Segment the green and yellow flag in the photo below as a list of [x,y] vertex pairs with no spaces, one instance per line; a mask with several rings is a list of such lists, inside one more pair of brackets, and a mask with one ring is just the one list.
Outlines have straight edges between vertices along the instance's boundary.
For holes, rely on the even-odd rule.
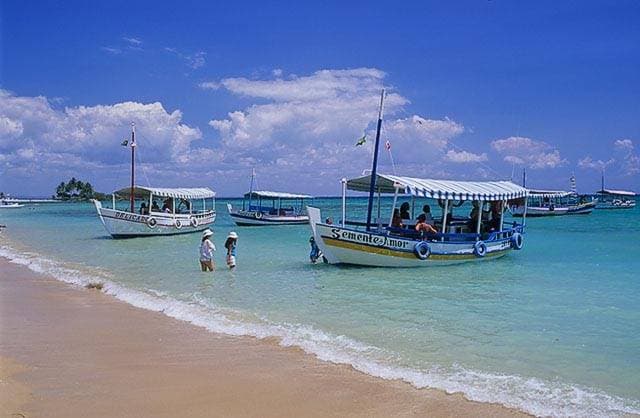
[[365,144],[366,142],[366,134],[356,142],[356,146],[360,146]]

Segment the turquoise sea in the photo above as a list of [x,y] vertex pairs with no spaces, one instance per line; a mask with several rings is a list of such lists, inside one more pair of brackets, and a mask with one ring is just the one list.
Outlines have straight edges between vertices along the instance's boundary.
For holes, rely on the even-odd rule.
[[[528,220],[524,249],[497,260],[422,269],[393,269],[313,265],[308,262],[310,229],[306,226],[270,227],[235,227],[226,213],[225,200],[217,200],[218,218],[214,227],[218,269],[214,274],[200,273],[197,257],[200,235],[114,240],[108,237],[91,204],[43,204],[0,212],[0,223],[8,226],[0,235],[0,255],[75,284],[104,281],[105,291],[127,302],[227,334],[280,337],[282,345],[296,345],[326,361],[351,364],[360,371],[383,378],[402,379],[418,387],[431,387],[464,394],[471,400],[496,402],[541,416],[617,416],[640,411],[640,205],[633,210],[595,211],[592,215]],[[238,269],[232,273],[224,267],[223,242],[230,230],[239,232]],[[340,199],[315,199],[323,213],[339,219]],[[350,199],[359,214],[364,211],[365,199]]]

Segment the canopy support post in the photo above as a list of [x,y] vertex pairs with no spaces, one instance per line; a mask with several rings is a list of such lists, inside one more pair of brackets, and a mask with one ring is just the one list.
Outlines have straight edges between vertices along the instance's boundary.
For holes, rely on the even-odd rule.
[[172,198],[172,209],[173,217],[175,218],[176,209],[175,204],[175,198],[176,197]]
[[116,210],[116,205],[115,201],[116,203],[115,193],[112,193],[112,209],[115,210]]
[[500,222],[499,231],[502,232],[503,230],[503,226],[505,207],[506,209],[507,202],[506,200],[502,200],[501,203],[501,207]]
[[153,195],[151,192],[149,195],[149,199],[148,214],[152,213],[151,212],[152,205],[153,199]]
[[[448,211],[449,199],[446,199],[445,201],[443,218],[442,227],[442,233],[445,234],[446,232],[446,224],[448,215]],[[442,236],[441,241],[444,242],[444,236]]]
[[411,201],[411,218],[414,219],[415,219],[415,200],[415,195],[412,194]]
[[342,226],[344,227],[346,224],[346,195],[347,181],[346,177],[341,179],[342,193]]
[[395,209],[396,207],[399,189],[396,185],[395,189],[392,207],[391,209],[391,213],[389,222],[389,226],[391,226],[393,222],[393,218]]
[[524,227],[526,224],[526,218],[528,206],[528,198],[529,197],[525,196],[525,203],[523,215],[523,221],[522,226]]
[[484,201],[482,200],[480,200],[479,206],[479,210],[477,223],[476,228],[476,235],[477,235],[476,240],[477,242],[480,238],[479,236],[480,234],[480,229],[482,220],[482,216],[484,205]]

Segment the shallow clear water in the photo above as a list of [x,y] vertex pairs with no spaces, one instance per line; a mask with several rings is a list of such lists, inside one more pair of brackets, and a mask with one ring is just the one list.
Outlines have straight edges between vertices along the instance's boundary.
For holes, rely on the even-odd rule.
[[[592,215],[529,220],[524,249],[497,260],[437,268],[415,269],[391,269],[311,265],[308,261],[308,226],[266,227],[235,227],[226,213],[225,201],[219,200],[215,234],[218,270],[213,274],[200,273],[197,258],[200,235],[115,240],[108,238],[91,204],[55,204],[0,211],[0,223],[8,226],[1,236],[2,254],[73,280],[91,280],[92,275],[111,284],[111,293],[136,305],[158,310],[220,332],[280,337],[285,345],[296,344],[326,360],[349,363],[361,371],[387,378],[401,378],[419,387],[429,386],[464,393],[473,400],[498,402],[539,415],[618,415],[625,412],[640,412],[640,240],[640,205],[633,210],[595,211]],[[230,273],[224,266],[223,242],[230,230],[239,232],[238,269]],[[338,220],[340,199],[316,199],[315,205]],[[363,214],[366,200],[351,199],[357,213]]]

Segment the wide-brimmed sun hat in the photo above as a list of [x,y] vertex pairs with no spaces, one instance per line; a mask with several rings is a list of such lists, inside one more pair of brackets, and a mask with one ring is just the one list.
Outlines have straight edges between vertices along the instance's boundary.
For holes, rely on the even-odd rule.
[[204,238],[208,237],[213,235],[213,231],[209,230],[211,229],[205,229],[207,230],[203,231],[202,236]]
[[231,238],[236,239],[238,238],[238,236],[236,232],[233,231],[229,233],[227,238]]

